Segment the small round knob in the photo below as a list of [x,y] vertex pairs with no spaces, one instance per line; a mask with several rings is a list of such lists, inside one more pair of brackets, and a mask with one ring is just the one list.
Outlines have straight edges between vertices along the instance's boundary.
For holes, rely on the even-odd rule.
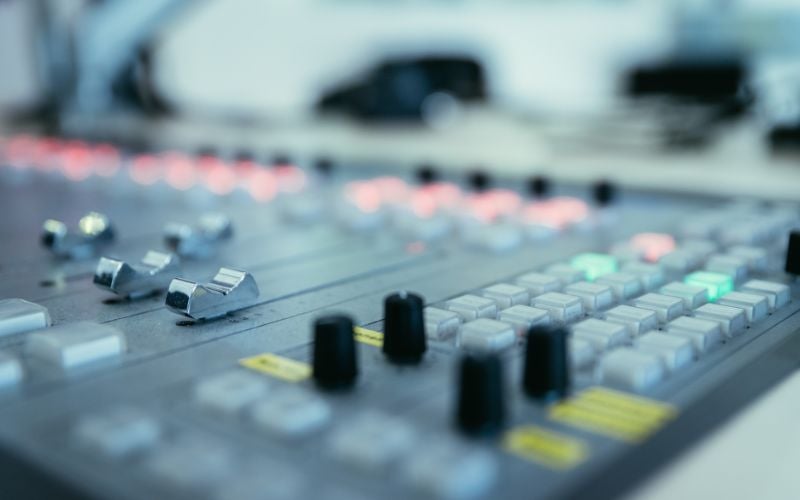
[[456,425],[462,432],[472,435],[488,435],[493,434],[500,430],[504,424],[506,411],[503,384],[502,364],[498,356],[491,354],[480,355],[472,354],[462,358],[459,367],[459,372],[456,419]]
[[402,291],[385,297],[384,308],[385,326],[384,330],[383,351],[390,361],[402,364],[412,364],[420,361],[427,348],[423,312],[424,302],[421,296],[408,292]]
[[438,173],[435,167],[429,164],[423,164],[418,167],[416,171],[416,176],[420,184],[430,184],[434,182],[438,179]]
[[481,170],[476,170],[469,174],[468,179],[469,184],[471,188],[475,191],[485,191],[489,186],[491,181],[489,175],[485,172]]
[[524,362],[523,387],[526,394],[537,399],[559,399],[567,394],[570,384],[570,378],[567,339],[567,331],[561,328],[532,327],[528,334]]
[[319,386],[328,389],[344,388],[351,386],[355,383],[358,373],[356,346],[353,331],[353,320],[345,315],[331,315],[317,319],[314,324],[313,371],[313,378]]
[[612,203],[616,197],[616,188],[611,182],[604,180],[594,183],[592,190],[594,201],[600,206],[606,206]]
[[539,198],[546,196],[549,193],[551,186],[550,180],[544,176],[538,175],[531,178],[528,183],[528,189],[531,194],[536,197]]

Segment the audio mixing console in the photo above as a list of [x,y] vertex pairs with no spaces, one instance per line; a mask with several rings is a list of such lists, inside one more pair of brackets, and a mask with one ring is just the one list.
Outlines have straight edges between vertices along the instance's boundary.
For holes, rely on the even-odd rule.
[[700,439],[795,368],[800,357],[800,291],[793,277],[800,271],[800,206],[790,202],[724,199],[655,192],[617,192],[611,184],[551,185],[544,179],[442,178],[430,167],[412,179],[354,164],[343,170],[326,160],[304,169],[282,158],[268,165],[253,158],[126,151],[107,145],[14,135],[0,142],[1,257],[0,264],[0,474],[4,498],[366,499],[605,498],[618,496]]

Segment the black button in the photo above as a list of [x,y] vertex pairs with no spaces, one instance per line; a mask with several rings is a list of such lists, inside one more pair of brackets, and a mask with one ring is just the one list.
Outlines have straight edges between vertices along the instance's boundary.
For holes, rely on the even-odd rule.
[[559,399],[567,394],[570,384],[570,378],[567,339],[567,331],[562,328],[555,328],[533,327],[528,333],[525,351],[523,382],[523,387],[526,394],[537,399]]
[[472,435],[489,435],[494,434],[501,429],[504,423],[506,413],[503,380],[502,365],[498,355],[466,355],[461,361],[459,366],[457,394],[456,426],[463,432]]
[[602,180],[595,183],[592,188],[593,197],[596,203],[600,206],[606,206],[613,202],[616,196],[616,188],[610,181]]
[[549,193],[551,186],[550,180],[544,176],[534,176],[529,180],[528,185],[528,189],[531,194],[536,197],[544,197]]

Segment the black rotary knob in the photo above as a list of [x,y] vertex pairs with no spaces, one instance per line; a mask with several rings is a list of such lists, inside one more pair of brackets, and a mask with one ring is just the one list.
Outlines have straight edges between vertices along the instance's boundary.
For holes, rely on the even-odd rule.
[[787,250],[785,266],[785,272],[796,275],[800,275],[800,230],[795,230],[790,232]]
[[462,358],[459,366],[456,423],[457,427],[466,434],[473,435],[489,435],[494,434],[501,429],[504,423],[506,414],[503,381],[502,365],[499,357],[495,355],[478,355],[472,354]]
[[490,177],[485,171],[481,170],[475,170],[470,172],[467,178],[469,185],[473,190],[477,192],[481,192],[486,190],[490,187],[491,181]]
[[423,312],[424,302],[421,296],[408,292],[402,291],[386,296],[384,303],[384,314],[385,320],[383,347],[384,354],[393,362],[403,364],[414,364],[420,361],[427,348]]
[[545,196],[549,193],[551,186],[549,179],[544,176],[538,175],[529,179],[528,185],[528,189],[531,194],[537,198],[541,198]]
[[612,203],[616,197],[617,191],[615,185],[606,180],[602,180],[595,183],[592,188],[593,197],[597,205],[603,207]]
[[341,315],[331,315],[317,319],[314,324],[313,371],[313,378],[319,386],[328,389],[346,388],[353,385],[358,375],[358,365],[356,347],[353,330],[353,320],[347,316]]
[[523,385],[525,393],[534,398],[548,400],[561,398],[567,394],[570,384],[570,378],[567,339],[567,331],[563,328],[532,327],[528,334],[524,362]]

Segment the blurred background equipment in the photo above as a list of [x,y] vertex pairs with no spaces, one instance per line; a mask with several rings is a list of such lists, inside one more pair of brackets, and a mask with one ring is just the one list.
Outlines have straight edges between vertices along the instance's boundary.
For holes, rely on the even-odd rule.
[[0,407],[0,481],[7,498],[347,499],[620,498],[787,498],[800,489],[794,469],[800,308],[800,4],[786,0],[0,0],[0,209]]

